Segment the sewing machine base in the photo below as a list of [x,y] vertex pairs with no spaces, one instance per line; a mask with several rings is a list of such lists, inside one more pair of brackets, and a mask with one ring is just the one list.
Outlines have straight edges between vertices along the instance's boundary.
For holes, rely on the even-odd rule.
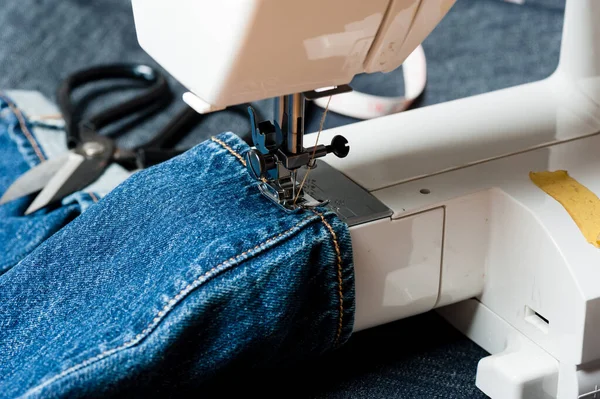
[[354,249],[357,297],[355,331],[435,309],[470,338],[493,355],[479,362],[477,386],[491,398],[591,398],[600,383],[600,342],[596,333],[600,328],[600,288],[600,251],[588,242],[564,207],[530,180],[530,171],[564,170],[594,193],[600,194],[600,180],[596,178],[600,163],[597,151],[600,146],[600,134],[592,133],[581,137],[540,146],[444,173],[436,174],[371,192],[382,202],[396,211],[391,218],[354,226],[351,231]]
[[[559,362],[524,335],[476,299],[472,299],[438,309],[438,313],[448,321],[456,328],[492,355],[484,358],[479,363],[477,372],[476,385],[491,398],[556,398],[557,392],[559,369]],[[570,372],[576,372],[575,367]]]

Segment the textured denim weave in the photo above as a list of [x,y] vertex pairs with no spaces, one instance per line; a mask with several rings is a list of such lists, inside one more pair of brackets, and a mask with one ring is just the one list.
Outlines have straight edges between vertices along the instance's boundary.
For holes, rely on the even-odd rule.
[[118,394],[138,396],[181,393],[200,386],[210,378],[253,368],[271,367],[322,354],[347,341],[353,326],[354,293],[351,245],[348,229],[333,213],[322,210],[285,213],[260,194],[242,164],[241,156],[249,147],[238,137],[229,132],[199,145],[176,159],[137,173],[51,237],[0,278],[0,397],[76,397]]
[[[48,208],[26,217],[22,215],[31,201],[31,197],[23,198],[0,206],[0,276],[8,270],[49,237],[78,215],[84,209],[98,198],[92,193],[78,193],[65,199],[60,207]],[[32,132],[32,126],[14,102],[4,94],[0,94],[0,193],[4,193],[13,181],[23,173],[47,158],[42,147],[37,143]]]

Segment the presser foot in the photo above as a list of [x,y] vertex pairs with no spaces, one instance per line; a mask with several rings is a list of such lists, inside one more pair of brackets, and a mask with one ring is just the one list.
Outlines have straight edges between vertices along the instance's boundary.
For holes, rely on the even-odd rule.
[[[291,179],[282,181],[264,180],[259,182],[258,187],[261,193],[284,211],[291,212],[301,209],[313,209],[317,207],[323,207],[336,213],[341,220],[351,226],[391,217],[393,211],[367,191],[340,172],[323,161],[316,161],[312,169],[306,168],[298,169],[295,176],[296,190],[300,190],[300,183],[305,182],[295,203],[291,188]],[[306,175],[310,170],[310,175]]]
[[[305,148],[302,144],[303,138],[303,128],[292,129],[293,126],[302,126],[302,113],[298,113],[294,118],[284,111],[283,125],[286,135],[277,121],[268,121],[258,122],[253,107],[248,107],[254,147],[245,154],[246,167],[250,176],[259,182],[258,186],[261,192],[281,208],[287,211],[291,211],[301,208],[312,208],[326,204],[325,200],[317,200],[303,190],[304,179],[298,179],[298,171],[305,170],[310,171],[316,167],[315,160],[331,153],[342,159],[347,156],[349,152],[348,141],[342,136],[335,136],[329,145],[325,145],[316,143],[314,147]],[[297,123],[290,123],[293,119]]]
[[268,181],[264,180],[258,185],[260,192],[286,212],[292,212],[299,209],[312,209],[321,206],[325,206],[330,202],[327,200],[318,200],[308,194],[300,187],[301,183],[297,181],[291,176],[286,178]]

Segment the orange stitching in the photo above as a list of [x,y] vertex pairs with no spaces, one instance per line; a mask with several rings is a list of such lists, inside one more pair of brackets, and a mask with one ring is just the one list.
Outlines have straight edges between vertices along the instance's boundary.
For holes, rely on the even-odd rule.
[[246,166],[246,162],[241,155],[234,150],[228,145],[226,143],[215,137],[211,137],[211,140],[219,144],[223,147],[233,155],[245,166]]
[[332,237],[333,242],[337,260],[337,275],[338,283],[339,305],[339,316],[337,333],[334,341],[336,346],[338,345],[342,330],[343,324],[343,314],[344,310],[343,303],[344,298],[343,291],[342,268],[342,262],[341,253],[338,242],[335,232],[330,224],[326,220],[324,216],[320,213],[314,210],[310,210],[321,218],[322,222],[329,231]]
[[92,192],[90,192],[88,193],[94,202],[95,203],[97,203],[99,201],[95,194]]
[[39,159],[42,162],[46,160],[37,143],[35,139],[29,130],[22,114],[20,110],[10,101],[4,96],[0,93],[0,98],[6,102],[17,118],[19,122],[21,128],[27,139],[30,143]]
[[[214,137],[211,137],[211,139],[219,144],[223,147],[233,155],[241,162],[244,167],[246,167],[246,162],[240,154],[234,150],[232,148],[222,141]],[[261,177],[260,179],[263,183],[267,183],[267,179],[265,177]]]
[[305,222],[312,218],[308,217],[301,220],[291,228],[272,237],[250,249],[223,262],[215,266],[197,278],[180,291],[175,297],[171,298],[152,320],[149,325],[132,339],[117,347],[109,350],[104,351],[97,355],[69,368],[30,390],[29,392],[35,392],[62,378],[87,366],[95,362],[103,359],[115,353],[138,344],[151,332],[174,307],[180,300],[216,274],[220,272],[225,268],[237,262],[250,253],[258,250],[261,248],[300,227]]

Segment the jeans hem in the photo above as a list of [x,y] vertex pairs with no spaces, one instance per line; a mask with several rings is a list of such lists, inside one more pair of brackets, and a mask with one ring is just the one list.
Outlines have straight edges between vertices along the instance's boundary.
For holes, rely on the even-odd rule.
[[[332,346],[334,349],[340,347],[349,339],[353,332],[355,303],[354,278],[354,272],[351,241],[348,231],[347,225],[342,221],[338,217],[334,212],[326,208],[318,208],[318,211],[311,211],[319,217],[325,229],[329,232],[337,259],[337,280],[338,285],[337,296],[332,303],[336,304],[336,310],[339,315],[336,334]],[[239,165],[245,167],[246,164],[243,155],[246,152],[242,150],[247,145],[237,140],[235,134],[231,133],[224,133],[216,137],[210,139],[240,161]],[[335,231],[344,232],[348,235],[344,237],[338,237]]]

